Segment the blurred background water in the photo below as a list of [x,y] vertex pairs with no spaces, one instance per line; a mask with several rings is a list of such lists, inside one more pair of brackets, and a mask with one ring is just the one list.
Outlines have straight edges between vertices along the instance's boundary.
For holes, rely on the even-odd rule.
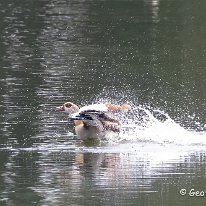
[[[206,46],[205,1],[177,0],[59,0],[33,0],[6,1],[0,0],[0,205],[18,206],[38,205],[42,206],[67,205],[203,205],[206,197],[205,159],[206,139],[205,131],[206,83]],[[66,101],[71,101],[81,106],[97,102],[129,103],[133,110],[122,119],[129,129],[118,137],[95,147],[85,147],[73,132],[73,126],[67,123],[67,115],[56,113],[55,108]],[[205,191],[205,197],[189,197],[189,191],[193,188],[197,191]],[[180,189],[186,189],[186,195],[180,195]]]

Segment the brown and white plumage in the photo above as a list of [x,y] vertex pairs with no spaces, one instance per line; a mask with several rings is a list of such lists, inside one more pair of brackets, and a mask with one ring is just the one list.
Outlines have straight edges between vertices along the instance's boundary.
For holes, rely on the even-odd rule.
[[58,111],[62,111],[66,112],[70,114],[69,117],[70,120],[74,121],[76,134],[82,139],[84,140],[90,138],[98,138],[103,136],[108,132],[113,132],[117,133],[121,131],[120,130],[121,125],[119,121],[115,119],[110,117],[109,114],[110,112],[115,111],[129,110],[130,106],[126,104],[121,105],[117,105],[109,103],[103,104],[95,104],[86,106],[79,108],[78,106],[71,102],[67,102],[62,105],[63,106],[57,107]]

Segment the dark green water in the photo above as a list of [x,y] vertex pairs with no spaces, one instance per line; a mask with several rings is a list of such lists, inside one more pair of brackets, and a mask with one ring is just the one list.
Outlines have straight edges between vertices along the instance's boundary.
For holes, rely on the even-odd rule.
[[[19,206],[36,205],[40,206],[93,205],[135,205],[148,206],[205,205],[206,197],[206,161],[205,157],[206,143],[206,125],[205,121],[206,111],[206,28],[205,1],[177,0],[81,0],[59,0],[30,0],[6,1],[0,0],[0,205]],[[85,147],[73,133],[73,125],[67,123],[67,116],[56,112],[54,108],[69,100],[81,106],[93,103],[101,102],[128,103],[132,105],[133,110],[124,120],[128,129],[118,137],[93,147]],[[167,116],[167,120],[162,121],[158,111]],[[180,196],[180,191],[184,193],[186,188],[186,194]]]

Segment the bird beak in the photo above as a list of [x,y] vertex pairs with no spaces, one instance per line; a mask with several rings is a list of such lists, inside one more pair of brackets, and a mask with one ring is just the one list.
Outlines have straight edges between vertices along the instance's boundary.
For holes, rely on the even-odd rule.
[[65,111],[64,107],[62,106],[58,106],[60,107],[56,107],[57,111],[63,112],[64,111]]

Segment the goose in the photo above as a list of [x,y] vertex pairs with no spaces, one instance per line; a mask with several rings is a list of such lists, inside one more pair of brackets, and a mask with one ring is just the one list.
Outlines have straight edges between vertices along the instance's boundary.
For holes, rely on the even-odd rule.
[[66,102],[61,106],[57,107],[57,110],[61,112],[65,112],[69,114],[69,120],[73,121],[75,126],[75,132],[80,139],[82,140],[91,139],[95,139],[100,138],[106,135],[106,133],[110,132],[119,133],[120,131],[121,125],[119,121],[115,119],[110,117],[109,114],[110,112],[119,111],[126,111],[131,109],[131,108],[128,104],[118,105],[109,103],[101,104],[94,104],[85,106],[80,108],[75,104],[71,102]]

